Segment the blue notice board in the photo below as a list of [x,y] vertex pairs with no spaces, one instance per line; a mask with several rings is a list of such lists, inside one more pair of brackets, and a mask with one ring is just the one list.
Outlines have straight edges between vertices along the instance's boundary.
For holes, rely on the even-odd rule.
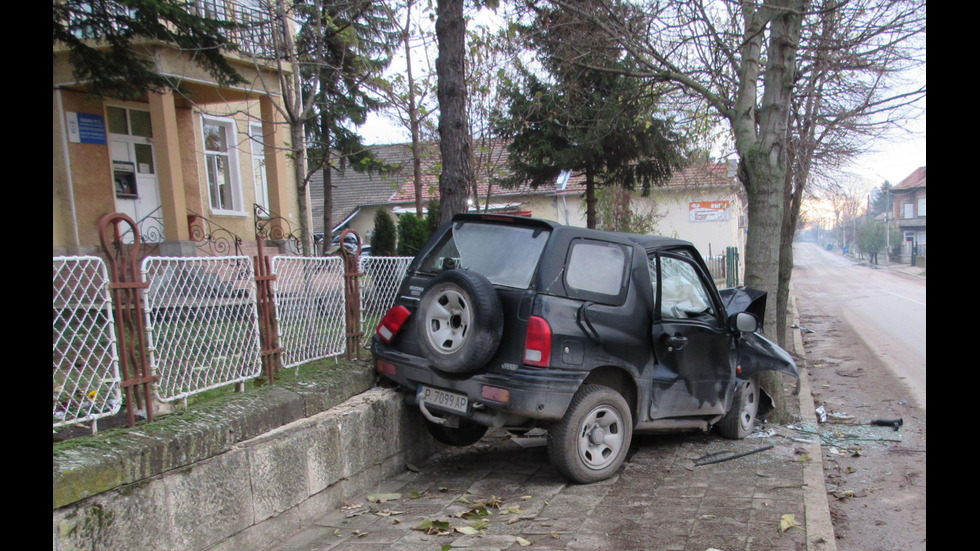
[[100,145],[106,145],[107,140],[104,117],[99,115],[69,112],[67,115],[69,141],[76,143],[80,143]]

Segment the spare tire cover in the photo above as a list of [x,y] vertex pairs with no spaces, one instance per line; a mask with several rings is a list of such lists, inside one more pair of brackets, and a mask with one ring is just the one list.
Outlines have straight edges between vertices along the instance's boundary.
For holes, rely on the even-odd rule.
[[503,330],[503,312],[499,296],[490,281],[478,273],[465,270],[448,270],[435,277],[425,288],[421,294],[416,325],[419,340],[428,360],[436,369],[455,374],[472,372],[484,366],[492,357],[498,348]]

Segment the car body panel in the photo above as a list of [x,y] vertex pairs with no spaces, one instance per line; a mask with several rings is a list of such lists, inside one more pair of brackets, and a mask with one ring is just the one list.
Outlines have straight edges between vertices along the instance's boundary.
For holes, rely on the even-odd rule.
[[[631,395],[637,428],[650,427],[661,421],[696,419],[709,424],[717,421],[730,407],[738,381],[762,370],[775,370],[799,376],[790,355],[756,333],[741,333],[729,327],[728,316],[743,310],[762,318],[766,294],[747,288],[718,291],[699,253],[690,242],[672,238],[605,232],[560,225],[549,221],[504,216],[464,214],[443,225],[411,262],[395,302],[414,313],[424,288],[439,269],[467,268],[436,256],[459,245],[455,231],[468,232],[465,224],[487,224],[530,229],[526,234],[546,238],[527,285],[518,287],[495,284],[504,314],[504,325],[499,347],[488,363],[464,374],[443,373],[431,366],[417,340],[416,316],[411,316],[389,344],[375,338],[370,346],[375,360],[393,365],[394,373],[381,372],[407,391],[410,403],[419,384],[465,394],[473,408],[467,417],[481,423],[509,427],[536,423],[546,425],[561,419],[579,386],[597,382],[619,385],[622,393]],[[678,263],[697,279],[707,311],[682,319],[666,318],[660,308],[665,282],[660,280],[661,262]],[[546,368],[524,364],[525,333],[532,315],[547,320],[552,334],[550,363]],[[578,268],[578,263],[590,257],[579,250],[608,259],[623,259],[621,268],[609,260],[595,266],[596,274]],[[485,386],[508,390],[509,403],[499,403],[483,396]],[[495,273],[507,256],[521,251],[487,252],[505,257],[490,262]]]

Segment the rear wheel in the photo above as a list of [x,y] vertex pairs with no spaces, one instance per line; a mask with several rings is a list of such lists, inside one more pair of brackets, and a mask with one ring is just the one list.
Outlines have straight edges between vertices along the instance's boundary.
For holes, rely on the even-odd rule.
[[425,420],[426,426],[428,430],[435,440],[444,444],[455,446],[466,446],[475,443],[481,439],[487,431],[489,427],[467,420],[460,420],[460,427],[450,427],[438,424]]
[[479,273],[462,270],[449,270],[436,277],[423,292],[419,303],[417,328],[419,340],[433,366],[448,373],[465,373],[476,370],[485,365],[497,350],[503,330],[503,313],[499,298],[491,283]]
[[576,393],[565,415],[548,433],[548,450],[550,460],[561,473],[572,481],[583,483],[597,482],[609,478],[622,465],[631,442],[632,430],[632,418],[629,406],[619,393],[608,387],[597,385],[584,385]]
[[749,435],[754,428],[755,422],[758,415],[760,395],[760,388],[755,377],[751,377],[743,382],[735,391],[732,407],[717,425],[719,432],[723,437],[731,439],[742,439]]

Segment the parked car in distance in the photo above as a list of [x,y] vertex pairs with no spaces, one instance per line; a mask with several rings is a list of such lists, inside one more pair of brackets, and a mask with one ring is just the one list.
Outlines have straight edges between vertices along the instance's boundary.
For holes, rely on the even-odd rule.
[[566,478],[584,484],[608,478],[621,467],[634,433],[716,428],[723,437],[744,438],[773,403],[756,382],[759,371],[775,370],[799,376],[794,362],[786,352],[754,331],[761,326],[766,297],[763,292],[743,287],[718,291],[696,247],[686,241],[664,237],[606,232],[513,216],[460,214],[441,227],[413,260],[399,288],[395,302],[379,324],[370,349],[378,372],[405,391],[408,403],[419,408],[432,435],[442,443],[464,446],[478,441],[492,425],[520,434],[536,427],[546,427],[549,459]]

